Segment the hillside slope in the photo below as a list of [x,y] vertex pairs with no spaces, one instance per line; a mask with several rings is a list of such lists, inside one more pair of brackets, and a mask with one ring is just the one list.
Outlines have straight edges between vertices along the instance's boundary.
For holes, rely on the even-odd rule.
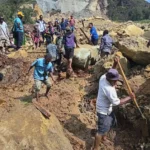
[[124,21],[129,20],[137,20],[150,19],[150,4],[147,2],[143,0],[109,0],[109,4],[107,10],[108,8],[108,15],[107,13],[108,17],[109,17],[113,20],[120,20]]

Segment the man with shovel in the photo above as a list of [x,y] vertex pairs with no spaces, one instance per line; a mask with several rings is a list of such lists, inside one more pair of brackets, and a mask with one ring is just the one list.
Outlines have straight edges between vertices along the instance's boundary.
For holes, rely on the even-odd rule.
[[98,130],[95,138],[94,147],[93,146],[92,150],[99,150],[99,146],[101,142],[108,144],[111,142],[107,139],[106,135],[114,124],[115,120],[114,113],[113,115],[112,107],[118,105],[122,105],[130,101],[130,100],[135,98],[135,95],[132,93],[130,93],[130,96],[120,99],[118,98],[117,93],[115,88],[116,84],[119,79],[119,74],[117,70],[115,69],[118,63],[119,59],[117,58],[115,58],[114,64],[112,69],[108,70],[108,72],[102,76],[101,77],[99,83],[98,97],[97,98],[96,107],[98,119]]

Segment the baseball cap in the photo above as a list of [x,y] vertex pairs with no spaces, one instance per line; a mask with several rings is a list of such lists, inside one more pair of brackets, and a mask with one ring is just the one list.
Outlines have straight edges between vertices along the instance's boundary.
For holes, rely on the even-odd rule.
[[106,78],[110,80],[116,81],[120,79],[120,76],[117,70],[115,69],[109,69],[107,73],[106,74]]
[[22,12],[21,11],[16,14],[19,15],[23,17],[24,16]]

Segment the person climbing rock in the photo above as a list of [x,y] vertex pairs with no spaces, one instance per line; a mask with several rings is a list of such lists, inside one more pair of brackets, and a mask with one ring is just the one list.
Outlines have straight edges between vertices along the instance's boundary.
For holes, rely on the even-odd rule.
[[112,49],[113,41],[111,37],[109,35],[108,29],[107,31],[106,29],[103,33],[103,37],[101,39],[100,49],[100,53],[101,57],[108,56],[108,55],[112,54]]
[[75,43],[77,47],[79,47],[77,43],[76,36],[75,38],[74,32],[73,34],[71,30],[68,26],[66,29],[66,33],[63,38],[63,42],[65,50],[65,58],[66,58],[68,62],[67,69],[68,74],[71,74],[73,72],[72,65],[72,60],[74,55],[74,51],[75,45]]
[[44,57],[46,58],[40,58],[34,61],[29,69],[28,73],[28,75],[30,71],[33,67],[35,68],[34,71],[34,76],[35,86],[36,96],[36,100],[39,101],[39,93],[41,88],[41,84],[44,83],[47,87],[45,95],[48,99],[48,94],[50,90],[51,86],[51,83],[48,77],[49,73],[51,77],[54,83],[55,83],[55,81],[53,75],[53,67],[51,62],[52,58],[53,57],[49,54],[48,54]]
[[4,80],[3,79],[3,75],[4,74],[0,73],[0,81]]
[[42,37],[43,42],[44,44],[45,37],[44,36],[46,28],[46,23],[43,19],[43,16],[41,15],[40,14],[39,19],[37,22],[39,25],[39,30]]
[[94,23],[89,23],[90,33],[91,37],[91,41],[93,45],[97,45],[98,43],[98,41],[99,37],[96,29],[93,24]]
[[10,46],[10,42],[9,37],[10,37],[9,30],[7,25],[4,21],[3,17],[0,17],[0,50],[1,48],[0,53],[4,54],[8,54],[7,48]]
[[115,58],[114,64],[112,69],[108,70],[108,72],[102,76],[101,77],[99,81],[99,87],[97,100],[96,105],[97,114],[98,118],[98,128],[97,133],[95,139],[94,145],[92,149],[93,150],[99,150],[99,146],[101,142],[108,144],[110,143],[106,136],[109,131],[114,124],[115,122],[115,116],[112,110],[112,107],[118,105],[122,105],[128,102],[135,97],[134,93],[130,93],[130,96],[120,99],[118,98],[117,93],[115,88],[116,84],[119,79],[119,74],[117,70],[115,69],[118,63],[118,58]]

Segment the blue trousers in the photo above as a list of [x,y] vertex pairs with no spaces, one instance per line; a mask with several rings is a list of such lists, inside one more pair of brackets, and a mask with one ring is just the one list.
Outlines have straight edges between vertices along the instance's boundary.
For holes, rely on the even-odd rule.
[[22,46],[23,42],[23,37],[24,33],[22,32],[15,32],[15,37],[17,49],[18,49]]

